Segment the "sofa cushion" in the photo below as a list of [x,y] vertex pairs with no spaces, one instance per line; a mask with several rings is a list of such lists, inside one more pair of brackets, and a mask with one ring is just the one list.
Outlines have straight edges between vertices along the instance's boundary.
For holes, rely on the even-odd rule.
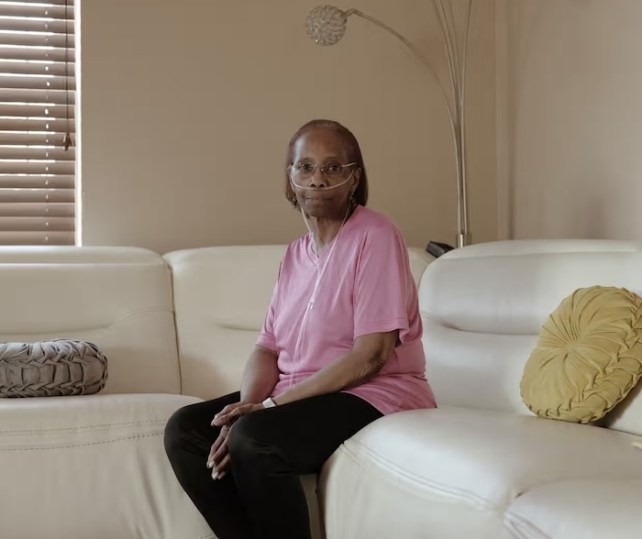
[[96,393],[104,387],[107,377],[107,359],[94,344],[81,341],[59,339],[54,341],[30,343],[0,343],[0,397],[34,397],[79,395]]
[[[396,528],[407,531],[406,537],[415,537],[417,522],[440,531],[440,537],[461,537],[462,522],[467,522],[476,538],[498,538],[505,510],[520,493],[543,484],[566,479],[585,478],[601,479],[628,478],[635,473],[642,479],[641,454],[630,443],[633,436],[601,428],[530,417],[454,408],[402,412],[384,417],[363,429],[339,448],[324,469],[323,484],[327,531],[334,537],[368,537],[368,531],[362,523],[373,521],[372,515],[380,512],[376,522],[391,532]],[[444,518],[454,510],[459,518]],[[419,505],[418,512],[405,509]],[[602,458],[615,453],[617,458]]]
[[230,246],[177,251],[165,255],[165,259],[170,266],[173,280],[176,328],[178,340],[182,382],[182,393],[211,399],[239,389],[243,370],[247,359],[254,348],[260,330],[265,317],[285,246]]
[[631,389],[635,387],[642,375],[642,298],[622,288],[594,286],[576,290],[561,302],[557,309],[548,317],[541,330],[539,340],[526,365],[520,387],[523,399],[531,411],[543,417],[583,423],[593,422],[601,418],[623,400]]
[[506,527],[519,539],[639,539],[642,535],[642,519],[639,515],[642,504],[642,478],[632,479],[605,480],[603,479],[562,481],[540,486],[524,493],[513,502],[506,514]]
[[168,417],[178,408],[199,401],[195,398],[177,395],[101,395],[0,400],[0,465],[4,493],[0,507],[1,537],[15,539],[52,538],[117,538],[134,537],[142,539],[174,538],[195,539],[214,538],[205,522],[178,484],[164,451],[163,434]]

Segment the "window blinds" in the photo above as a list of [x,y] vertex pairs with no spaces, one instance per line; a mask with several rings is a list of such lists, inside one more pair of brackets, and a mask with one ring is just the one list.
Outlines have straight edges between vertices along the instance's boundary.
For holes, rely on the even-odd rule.
[[73,245],[75,237],[75,145],[64,148],[68,133],[75,144],[75,124],[74,0],[40,0],[0,1],[0,245]]

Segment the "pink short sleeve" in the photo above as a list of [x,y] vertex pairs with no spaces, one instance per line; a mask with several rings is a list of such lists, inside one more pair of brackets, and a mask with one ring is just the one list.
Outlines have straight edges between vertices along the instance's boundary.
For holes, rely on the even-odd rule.
[[401,343],[405,342],[410,325],[409,319],[411,315],[410,311],[416,292],[414,282],[410,271],[406,246],[399,232],[391,224],[370,230],[365,240],[357,264],[354,291],[354,338],[368,334],[389,332],[399,329],[399,338]]

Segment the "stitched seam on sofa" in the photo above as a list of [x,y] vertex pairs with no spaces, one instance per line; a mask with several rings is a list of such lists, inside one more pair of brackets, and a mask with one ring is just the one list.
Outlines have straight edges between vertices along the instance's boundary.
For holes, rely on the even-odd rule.
[[123,441],[136,440],[154,437],[161,436],[165,433],[161,430],[160,432],[136,435],[97,442],[90,442],[78,444],[56,445],[52,445],[44,447],[3,448],[0,447],[0,452],[39,451],[44,451],[56,449],[67,449],[81,447],[99,446]]
[[[96,326],[79,327],[77,326],[69,329],[61,328],[44,332],[47,334],[59,334],[69,332],[74,332],[97,331],[109,329],[113,326],[126,319],[129,318],[152,313],[169,313],[173,315],[174,310],[170,307],[164,307],[156,306],[151,308],[137,309],[123,312],[119,314],[112,320],[104,324]],[[22,329],[6,327],[0,327],[0,333],[27,335],[37,334],[41,335],[43,331],[35,332],[26,331]]]
[[533,536],[524,534],[515,524],[522,526],[532,532],[538,533],[538,539],[553,539],[538,527],[530,521],[523,518],[518,515],[511,513],[509,509],[505,514],[504,525],[508,531],[519,539],[528,539]]
[[50,432],[73,431],[80,431],[98,429],[108,427],[145,426],[143,425],[163,424],[167,423],[167,419],[152,419],[154,420],[140,421],[135,421],[115,423],[110,423],[93,425],[89,425],[73,427],[48,428],[36,429],[10,430],[0,430],[0,435],[9,434],[22,434],[35,433]]
[[[400,475],[409,481],[421,486],[430,488],[436,491],[440,491],[453,496],[458,496],[476,505],[481,508],[494,511],[501,511],[501,508],[497,506],[469,491],[444,485],[440,483],[423,478],[419,478],[383,457],[375,453],[365,445],[353,439],[348,442],[359,445],[362,451],[373,461],[382,466],[383,469],[388,468],[388,470]],[[356,451],[351,450],[345,443],[341,448],[352,454],[351,457],[357,464],[363,466]]]
[[103,262],[99,261],[95,262],[76,261],[71,259],[54,262],[19,260],[15,261],[11,260],[1,262],[4,271],[16,271],[16,266],[21,266],[35,271],[52,268],[59,266],[64,266],[71,265],[74,271],[81,266],[91,269],[97,269],[101,270],[114,268],[119,269],[120,266],[164,266],[163,262],[151,261],[111,261]]

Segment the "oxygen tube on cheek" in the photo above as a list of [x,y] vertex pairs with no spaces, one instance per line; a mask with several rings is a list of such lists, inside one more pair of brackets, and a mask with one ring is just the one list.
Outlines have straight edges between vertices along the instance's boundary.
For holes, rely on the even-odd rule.
[[345,180],[337,184],[332,186],[322,187],[317,187],[305,186],[298,184],[292,179],[290,178],[291,184],[295,187],[302,190],[325,191],[332,190],[340,187],[344,185],[352,179],[352,174]]

